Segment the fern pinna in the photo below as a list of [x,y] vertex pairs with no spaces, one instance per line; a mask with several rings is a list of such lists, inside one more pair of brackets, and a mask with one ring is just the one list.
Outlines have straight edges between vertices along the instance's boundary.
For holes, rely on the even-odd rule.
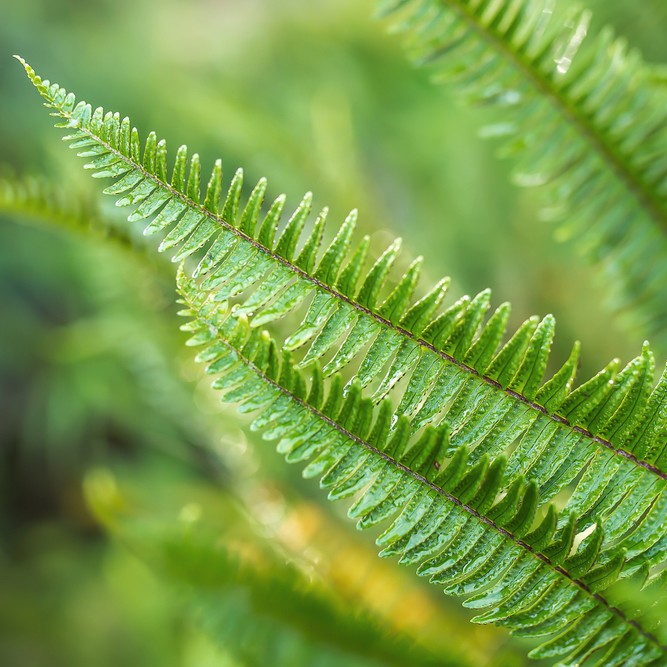
[[570,3],[494,0],[378,0],[379,15],[389,17],[395,30],[405,34],[407,47],[417,62],[426,65],[434,77],[456,87],[466,101],[497,108],[494,124],[484,129],[482,134],[501,140],[503,153],[516,158],[515,179],[520,185],[547,186],[549,216],[560,219],[560,236],[575,238],[586,256],[603,264],[608,285],[617,288],[615,307],[631,307],[640,331],[648,332],[664,353],[664,323],[667,316],[663,291],[667,268],[663,259],[667,251],[667,192],[665,188],[667,132],[667,91],[655,78],[654,69],[607,27],[594,34],[590,12]]
[[[57,85],[42,80],[24,63],[30,78],[95,176],[115,179],[105,192],[119,197],[117,204],[136,207],[129,220],[149,220],[144,232],[165,234],[159,249],[172,251],[174,260],[195,268],[179,272],[179,288],[195,335],[191,343],[206,346],[199,356],[228,401],[241,403],[241,411],[262,410],[252,425],[274,439],[289,461],[308,461],[304,474],[320,477],[331,498],[356,497],[349,513],[364,527],[391,522],[378,541],[385,555],[398,555],[451,594],[466,596],[465,606],[486,610],[475,620],[503,624],[517,634],[549,638],[532,654],[576,665],[595,653],[600,665],[662,665],[667,655],[659,624],[621,599],[628,590],[647,587],[646,600],[659,603],[666,559],[667,374],[653,387],[654,359],[648,347],[622,370],[615,361],[590,380],[573,390],[579,347],[548,381],[543,381],[554,330],[553,318],[529,319],[504,343],[509,306],[504,303],[485,321],[490,301],[488,290],[442,309],[447,280],[413,303],[421,261],[415,261],[390,291],[385,287],[400,246],[396,242],[366,271],[368,239],[351,245],[356,216],[351,214],[322,252],[326,209],[304,235],[312,204],[308,194],[278,234],[285,199],[279,196],[264,215],[262,207],[267,185],[262,179],[241,207],[242,172],[238,171],[224,195],[220,161],[216,163],[201,201],[199,158],[180,147],[168,180],[166,144],[151,133],[143,146],[129,120],[79,101]],[[278,345],[260,327],[286,319],[303,306],[306,315],[293,333]],[[309,365],[314,369],[308,383],[300,372]],[[345,385],[343,371],[354,377]]]

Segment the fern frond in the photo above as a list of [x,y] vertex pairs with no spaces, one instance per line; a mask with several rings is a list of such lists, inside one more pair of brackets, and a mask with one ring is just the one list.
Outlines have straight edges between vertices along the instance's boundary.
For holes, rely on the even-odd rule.
[[111,225],[108,221],[102,222],[98,205],[88,197],[71,194],[64,196],[62,189],[45,178],[33,176],[17,176],[7,169],[0,169],[0,213],[45,221],[65,230],[101,233],[109,237],[118,237],[121,241],[126,240],[126,231]]
[[278,449],[290,462],[305,462],[304,476],[318,478],[331,499],[357,497],[349,512],[361,529],[382,524],[387,528],[377,540],[384,556],[399,555],[401,562],[419,564],[417,572],[452,594],[466,596],[465,606],[484,611],[473,620],[482,623],[499,623],[522,635],[550,638],[532,653],[535,657],[565,657],[572,666],[593,653],[631,639],[645,666],[665,658],[667,651],[652,632],[601,594],[617,580],[626,558],[623,549],[611,554],[601,550],[604,528],[600,521],[573,551],[578,522],[570,512],[560,518],[551,504],[537,521],[538,492],[536,483],[521,476],[506,494],[501,493],[505,456],[490,459],[487,454],[473,466],[465,465],[470,453],[465,445],[450,453],[448,426],[428,427],[420,434],[411,436],[408,418],[393,411],[387,398],[375,408],[356,380],[344,390],[342,376],[334,374],[325,397],[322,374],[317,364],[308,383],[285,350],[281,353],[267,332],[252,328],[246,316],[233,313],[180,270],[178,281],[188,323],[181,328],[192,333],[188,345],[204,347],[197,359],[208,364],[207,372],[216,376],[213,387],[223,392],[223,401],[239,403],[241,412],[259,412],[250,425],[267,439],[279,440]]
[[579,352],[577,344],[566,363],[545,383],[544,376],[554,331],[554,318],[530,319],[504,344],[509,305],[504,304],[485,322],[491,296],[486,290],[472,299],[465,297],[440,313],[448,281],[444,280],[417,302],[412,302],[421,262],[417,260],[389,291],[388,276],[400,248],[397,241],[365,272],[367,239],[351,250],[356,213],[351,213],[327,248],[320,253],[326,210],[319,215],[310,234],[303,233],[313,201],[307,194],[276,239],[285,198],[277,198],[265,216],[260,213],[267,182],[259,181],[244,208],[241,204],[242,171],[237,172],[227,193],[223,197],[221,163],[216,162],[202,203],[200,196],[200,165],[196,153],[189,164],[185,147],[178,149],[171,179],[167,180],[166,144],[151,133],[143,147],[129,120],[80,102],[57,85],[44,82],[25,64],[30,79],[71,134],[67,138],[86,159],[94,176],[115,178],[105,192],[121,197],[117,204],[137,206],[129,220],[150,220],[144,232],[165,234],[159,249],[172,251],[175,262],[196,255],[195,275],[220,303],[236,298],[235,315],[247,315],[253,329],[288,317],[300,306],[309,304],[302,323],[283,344],[287,351],[300,349],[300,368],[324,360],[322,375],[334,378],[346,365],[358,364],[354,382],[378,403],[387,395],[399,397],[397,411],[412,434],[447,422],[450,433],[446,454],[467,447],[469,467],[507,456],[506,466],[498,474],[501,488],[510,492],[524,477],[537,488],[540,506],[560,494],[568,511],[577,518],[577,531],[601,523],[605,526],[603,550],[609,556],[622,544],[630,556],[625,574],[657,568],[667,560],[664,525],[667,476],[667,373],[653,389],[654,358],[648,347],[621,371],[616,360],[593,378],[572,390]]
[[[647,665],[664,657],[654,636],[598,594],[621,575],[654,576],[665,562],[667,374],[653,387],[654,359],[648,347],[621,371],[616,361],[573,391],[579,347],[549,381],[543,380],[554,331],[554,318],[530,319],[504,344],[508,305],[503,305],[485,322],[491,296],[487,290],[441,311],[447,280],[415,302],[413,297],[421,265],[418,259],[389,290],[389,277],[400,247],[397,241],[366,271],[367,239],[351,251],[356,212],[350,215],[325,250],[320,253],[326,210],[317,217],[311,232],[304,234],[313,200],[308,194],[278,234],[285,200],[279,196],[264,215],[260,214],[267,183],[262,179],[241,207],[241,171],[223,195],[221,163],[216,162],[202,201],[200,160],[180,147],[168,182],[166,144],[151,133],[143,147],[129,120],[77,101],[62,88],[41,80],[27,64],[28,76],[71,134],[67,138],[86,159],[94,176],[115,179],[105,192],[121,197],[117,203],[136,207],[129,220],[150,220],[145,232],[166,234],[159,249],[172,251],[174,261],[195,260],[194,282],[182,275],[181,283],[197,322],[195,342],[210,344],[201,358],[209,361],[227,400],[241,402],[243,411],[263,410],[253,424],[277,440],[289,460],[310,460],[305,474],[319,477],[335,498],[366,490],[352,510],[363,528],[384,521],[405,505],[406,512],[382,539],[386,554],[399,553],[453,593],[469,593],[494,584],[466,603],[490,608],[479,620],[502,622],[523,633],[547,634],[568,628],[542,655],[596,650],[629,634],[645,651]],[[307,308],[302,323],[284,343],[282,353],[258,327],[287,318],[302,305]],[[345,392],[339,371],[352,364],[359,366]],[[546,503],[558,494],[565,497],[561,519]],[[311,364],[316,368],[309,390],[298,369]],[[215,304],[224,312],[229,299],[235,299],[233,319],[220,316]],[[571,555],[573,537],[593,531]],[[395,416],[386,397],[400,397]],[[532,526],[537,511],[545,516],[539,526]],[[300,348],[298,368],[289,357]]]
[[113,210],[104,209],[85,192],[64,194],[62,186],[47,177],[39,175],[15,175],[0,168],[0,215],[7,215],[14,222],[43,227],[59,233],[73,234],[87,240],[92,239],[107,244],[112,243],[115,248],[135,257],[143,264],[152,263],[168,276],[172,276],[170,264],[164,256],[156,256],[150,240],[144,237],[120,215]]
[[103,209],[86,193],[64,193],[62,186],[44,176],[27,175],[17,176],[10,171],[0,169],[0,215],[10,216],[13,221],[43,226],[57,232],[64,232],[81,236],[86,239],[93,238],[105,243],[112,243],[118,248],[140,257],[144,263],[152,257],[154,251],[149,252],[147,240],[136,234],[123,218]]
[[437,78],[453,83],[468,101],[498,108],[498,121],[483,134],[502,139],[503,153],[516,157],[515,181],[523,185],[549,185],[551,216],[563,220],[559,236],[576,238],[583,252],[594,261],[602,263],[612,286],[620,287],[616,307],[632,306],[639,315],[639,326],[665,351],[664,325],[667,313],[662,289],[667,275],[667,91],[656,78],[656,72],[608,28],[589,38],[590,12],[577,8],[562,9],[555,3],[547,9],[542,1],[524,0],[378,0],[379,14],[392,16],[395,30],[406,34],[408,49],[417,61],[427,65]]
[[426,648],[411,641],[400,632],[388,633],[371,614],[359,612],[350,615],[340,599],[333,595],[330,583],[304,572],[272,543],[261,537],[259,527],[236,507],[237,501],[216,488],[216,524],[210,524],[204,519],[176,521],[162,510],[158,517],[137,501],[134,493],[127,493],[106,470],[96,470],[87,476],[84,486],[88,503],[98,520],[110,534],[146,563],[159,578],[176,589],[204,631],[243,665],[274,665],[278,667],[297,667],[353,665],[357,667],[400,667],[409,664],[419,667],[467,667],[468,663],[453,657],[439,660]]

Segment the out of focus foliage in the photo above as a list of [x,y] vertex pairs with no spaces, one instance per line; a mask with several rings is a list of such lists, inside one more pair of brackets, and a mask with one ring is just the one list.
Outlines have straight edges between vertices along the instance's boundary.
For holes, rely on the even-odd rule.
[[[524,646],[500,632],[468,625],[466,612],[375,557],[373,544],[339,521],[340,509],[321,506],[314,487],[280,463],[267,444],[253,441],[208,390],[188,360],[175,324],[172,278],[164,266],[135,259],[137,251],[13,222],[28,215],[39,223],[39,212],[6,208],[0,228],[0,587],[0,664],[22,665],[274,665],[258,649],[277,637],[306,664],[401,664],[380,651],[374,663],[341,610],[353,608],[380,646],[383,632],[396,637],[397,655],[413,642],[412,664],[507,666],[526,664]],[[171,143],[204,147],[203,163],[225,154],[227,174],[243,162],[250,182],[265,174],[294,200],[311,187],[338,219],[355,205],[376,247],[394,235],[404,236],[412,254],[424,254],[434,279],[445,273],[456,277],[455,291],[472,292],[493,284],[497,301],[511,298],[517,323],[533,312],[554,312],[559,322],[557,358],[563,360],[577,332],[592,371],[613,355],[638,352],[603,306],[606,291],[568,245],[555,244],[549,226],[539,221],[536,193],[515,189],[507,179],[508,165],[493,158],[493,146],[475,135],[489,112],[469,109],[408,64],[397,43],[370,19],[371,4],[356,1],[248,0],[234,2],[26,0],[2,5],[0,27],[0,131],[3,161],[18,174],[38,167],[46,177],[93,202],[93,187],[59,142],[10,54],[18,51],[40,70],[57,72],[65,85],[74,71],[81,96],[127,111],[143,131],[158,125]],[[618,1],[590,3],[599,22],[610,22],[654,60],[667,58],[664,36],[667,14],[661,2],[647,0],[639,7]],[[222,541],[232,544],[244,576],[187,569],[187,558],[167,558],[177,548],[194,559],[215,558]],[[261,559],[262,582],[247,574]],[[240,625],[236,636],[228,630],[236,609]],[[307,614],[326,620],[327,634]],[[286,599],[284,616],[271,608]]]

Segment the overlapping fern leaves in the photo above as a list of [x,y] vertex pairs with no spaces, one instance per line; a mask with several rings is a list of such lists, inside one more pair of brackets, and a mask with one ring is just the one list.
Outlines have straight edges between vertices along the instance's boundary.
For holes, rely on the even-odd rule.
[[[509,307],[504,303],[486,320],[491,296],[486,291],[442,309],[446,280],[414,302],[420,262],[413,263],[390,291],[386,285],[399,248],[396,242],[366,271],[368,239],[352,244],[355,214],[351,214],[323,252],[325,210],[305,235],[312,200],[307,195],[278,234],[285,199],[279,196],[264,215],[262,204],[267,185],[262,180],[241,207],[242,172],[238,172],[224,195],[220,162],[216,163],[201,201],[199,159],[180,147],[168,180],[166,145],[151,132],[143,148],[129,120],[77,101],[61,87],[42,80],[26,65],[29,77],[69,133],[68,139],[96,176],[115,179],[105,192],[119,197],[118,204],[136,206],[130,220],[149,220],[145,232],[164,234],[160,249],[172,251],[174,260],[193,263],[192,279],[181,271],[180,285],[197,343],[207,347],[198,357],[207,363],[227,401],[240,402],[242,411],[262,410],[254,425],[276,440],[289,461],[308,461],[305,474],[320,477],[331,498],[357,496],[350,512],[365,527],[395,520],[379,539],[386,555],[398,555],[452,594],[467,595],[466,605],[487,610],[477,620],[505,624],[520,635],[554,636],[535,652],[539,656],[566,656],[566,664],[577,664],[594,651],[604,665],[663,665],[666,655],[660,628],[648,627],[635,613],[601,594],[621,578],[659,586],[667,555],[667,446],[667,374],[653,387],[654,359],[648,347],[621,371],[615,361],[593,378],[573,390],[579,347],[546,383],[544,377],[554,329],[553,318],[530,319],[504,343]],[[302,306],[306,312],[298,328],[279,347],[259,328],[292,316]],[[299,372],[307,365],[315,368],[308,384]],[[353,381],[344,386],[341,371],[352,369]],[[557,498],[561,511],[548,501]]]
[[611,287],[621,287],[615,306],[632,308],[642,327],[663,351],[667,348],[664,335],[667,312],[662,290],[667,273],[667,92],[639,55],[607,28],[587,39],[591,12],[541,0],[378,0],[380,14],[393,16],[395,29],[407,33],[408,48],[419,62],[427,64],[437,77],[452,81],[469,101],[498,107],[498,122],[484,133],[503,139],[503,151],[517,158],[516,180],[523,185],[548,185],[551,213],[562,219],[561,235],[576,237],[583,251],[595,261],[602,262]]
[[599,664],[605,665],[625,654],[618,648],[625,643],[630,651],[642,650],[646,664],[658,664],[664,655],[656,640],[598,593],[615,581],[624,563],[623,550],[606,559],[601,549],[603,530],[599,524],[570,556],[576,531],[574,515],[566,514],[560,522],[552,504],[532,531],[538,504],[536,486],[529,484],[523,494],[515,487],[502,496],[504,457],[467,466],[468,448],[460,447],[446,463],[449,443],[447,426],[427,427],[419,437],[411,437],[408,419],[395,413],[386,398],[374,415],[372,399],[363,397],[360,385],[355,381],[344,391],[341,376],[335,375],[326,397],[321,373],[317,364],[308,384],[294,366],[288,352],[281,353],[267,333],[251,328],[246,317],[234,317],[181,271],[178,285],[187,309],[181,312],[193,320],[183,328],[194,333],[188,344],[206,347],[197,357],[208,364],[208,372],[217,376],[213,387],[224,391],[224,401],[239,403],[243,412],[261,411],[250,427],[263,432],[266,439],[280,439],[278,449],[291,462],[308,461],[303,475],[318,478],[332,499],[345,498],[365,489],[349,512],[361,528],[391,523],[378,540],[384,555],[400,555],[403,563],[419,563],[418,571],[453,595],[467,595],[466,606],[487,611],[475,620],[506,625],[522,636],[558,635],[533,652],[534,657],[569,656],[567,664],[577,664],[595,651],[614,644]]

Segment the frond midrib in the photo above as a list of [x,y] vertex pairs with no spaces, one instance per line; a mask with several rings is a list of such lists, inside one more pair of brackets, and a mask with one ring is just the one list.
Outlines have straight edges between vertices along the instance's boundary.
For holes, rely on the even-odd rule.
[[534,549],[527,543],[445,490],[360,437],[356,435],[328,416],[271,378],[266,373],[243,354],[241,349],[233,346],[221,335],[216,324],[202,317],[200,308],[191,300],[186,290],[181,290],[181,294],[195,314],[196,319],[205,324],[209,331],[214,331],[215,338],[231,352],[254,373],[293,402],[336,430],[343,436],[383,459],[402,473],[411,477],[418,482],[444,498],[510,540],[549,567],[555,572],[569,581],[606,608],[623,622],[632,627],[660,650],[667,652],[667,646],[663,646],[655,635],[644,629],[638,621],[630,618],[620,609],[616,607],[600,593],[596,593],[583,581],[574,577],[563,567],[555,564],[544,554]]
[[[504,387],[494,379],[483,374],[472,367],[441,350],[425,340],[358,303],[274,252],[216,214],[148,171],[140,164],[114,147],[105,140],[87,128],[77,125],[77,129],[99,143],[135,170],[140,171],[145,179],[149,179],[188,206],[215,223],[220,225],[275,261],[283,265],[297,275],[383,325],[437,355],[442,359],[458,367],[554,421],[587,438],[617,455],[654,474],[662,479],[667,480],[667,473],[656,466],[640,459],[630,452],[616,447],[609,441],[582,427],[576,425],[560,415],[548,411],[543,406],[512,390]],[[54,105],[61,117],[71,120],[73,115]]]
[[441,5],[450,7],[459,14],[478,35],[509,60],[512,64],[552,105],[578,132],[592,147],[603,161],[625,186],[662,230],[667,234],[667,207],[646,183],[640,174],[625,157],[621,151],[615,150],[612,145],[604,140],[603,135],[590,120],[589,116],[581,112],[576,105],[569,104],[565,96],[561,95],[550,79],[543,77],[517,52],[491,28],[482,24],[468,8],[457,0],[435,0]]

